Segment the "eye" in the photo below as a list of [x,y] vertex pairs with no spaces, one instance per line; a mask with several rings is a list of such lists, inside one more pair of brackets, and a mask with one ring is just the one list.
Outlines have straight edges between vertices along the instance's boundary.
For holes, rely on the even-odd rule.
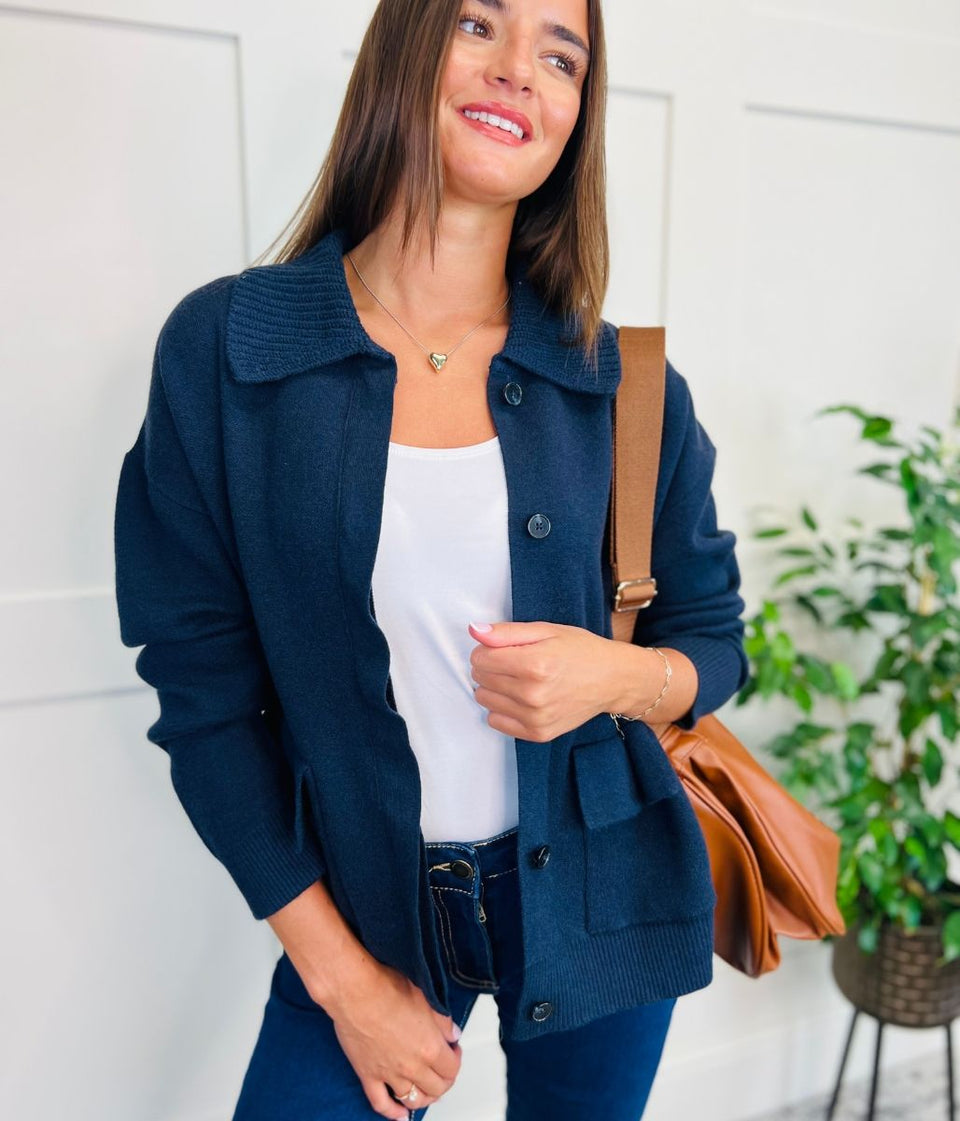
[[555,60],[554,65],[563,72],[568,74],[573,77],[578,76],[580,69],[580,61],[572,55],[561,53],[555,53],[547,57]]
[[458,27],[470,35],[482,38],[488,38],[492,33],[492,28],[488,21],[482,17],[477,15],[467,15],[460,18],[458,22]]

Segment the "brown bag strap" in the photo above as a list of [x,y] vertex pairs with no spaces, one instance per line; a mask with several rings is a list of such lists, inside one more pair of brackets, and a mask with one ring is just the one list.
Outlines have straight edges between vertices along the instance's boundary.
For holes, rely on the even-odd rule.
[[[614,593],[612,621],[614,638],[630,641],[636,620],[635,611],[649,605],[656,594],[656,582],[651,573],[653,519],[663,420],[666,363],[664,327],[620,327],[619,334],[622,374],[613,409],[613,467],[610,527],[610,556]],[[617,439],[618,428],[623,438]]]

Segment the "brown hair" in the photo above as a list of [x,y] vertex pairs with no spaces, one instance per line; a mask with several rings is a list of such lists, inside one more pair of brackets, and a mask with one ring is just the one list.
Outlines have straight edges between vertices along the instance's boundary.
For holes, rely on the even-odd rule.
[[[359,243],[386,218],[399,198],[404,208],[402,244],[406,248],[419,221],[426,222],[434,252],[443,191],[443,170],[437,134],[437,108],[442,75],[461,9],[461,0],[380,0],[361,44],[329,149],[316,179],[286,227],[257,261],[261,263],[292,225],[292,231],[273,260],[277,263],[295,260],[335,227],[345,228],[349,245]],[[583,85],[578,120],[561,157],[544,184],[518,204],[511,241],[511,253],[525,256],[529,280],[550,308],[564,316],[573,341],[595,352],[609,272],[605,164],[606,60],[600,0],[587,0],[590,61]],[[413,130],[404,123],[412,119],[424,125]]]

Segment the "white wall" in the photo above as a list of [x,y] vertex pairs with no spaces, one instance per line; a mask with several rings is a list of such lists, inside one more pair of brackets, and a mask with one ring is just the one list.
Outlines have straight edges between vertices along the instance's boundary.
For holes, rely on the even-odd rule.
[[[192,831],[170,787],[165,754],[143,737],[157,710],[119,639],[113,599],[112,507],[119,464],[143,416],[153,343],[167,312],[193,286],[239,269],[272,241],[318,169],[372,0],[348,6],[314,0],[64,0],[0,6],[0,491],[4,530],[0,552],[0,956],[4,997],[0,1025],[0,1113],[26,1121],[211,1121],[228,1117],[253,1044],[278,946]],[[605,0],[611,60],[610,152],[613,282],[606,314],[617,323],[667,323],[669,355],[691,384],[700,417],[719,450],[715,488],[721,523],[739,532],[745,596],[754,605],[766,579],[747,537],[758,507],[812,501],[830,519],[878,499],[847,487],[854,429],[842,419],[810,421],[819,406],[847,400],[914,422],[944,423],[956,395],[960,341],[960,8],[954,0],[783,0],[766,4],[715,0]],[[680,1001],[647,1116],[653,1121],[737,1121],[830,1085],[847,1021],[823,945],[786,943],[780,971],[749,982],[718,960],[715,984]],[[491,1121],[503,1111],[489,1096],[503,1078],[493,1001],[480,999],[465,1035],[465,1062],[457,1085],[431,1116]],[[889,1032],[885,1062],[942,1046],[939,1033]],[[770,717],[727,709],[722,715],[754,742],[771,731]],[[867,1066],[870,1034],[861,1030],[850,1075]]]

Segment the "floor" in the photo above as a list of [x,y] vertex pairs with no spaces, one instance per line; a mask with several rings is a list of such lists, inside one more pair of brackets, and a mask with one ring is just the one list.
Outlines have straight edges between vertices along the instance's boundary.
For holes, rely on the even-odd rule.
[[[949,1121],[945,1045],[943,1050],[918,1060],[897,1065],[881,1070],[874,1121]],[[867,1117],[870,1089],[870,1077],[859,1080],[845,1079],[833,1121],[863,1121]],[[748,1119],[748,1121],[824,1121],[830,1093],[806,1100],[791,1107]],[[955,1075],[955,1084],[960,1081]]]

